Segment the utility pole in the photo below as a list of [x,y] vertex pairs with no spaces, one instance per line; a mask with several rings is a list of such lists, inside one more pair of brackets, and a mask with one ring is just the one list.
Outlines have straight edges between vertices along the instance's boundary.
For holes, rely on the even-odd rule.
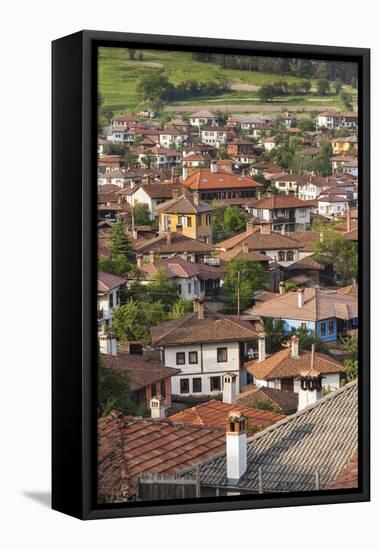
[[241,273],[239,270],[237,273],[237,308],[238,320],[240,317],[240,287]]

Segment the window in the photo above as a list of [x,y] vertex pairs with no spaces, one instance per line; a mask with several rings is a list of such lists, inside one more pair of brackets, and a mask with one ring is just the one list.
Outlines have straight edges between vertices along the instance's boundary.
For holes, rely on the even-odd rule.
[[207,214],[206,217],[206,225],[210,225],[211,223],[211,218],[210,214]]
[[187,221],[187,227],[192,227],[192,218],[188,216],[186,219]]
[[302,208],[300,208],[299,211],[299,217],[305,217],[306,215],[306,209]]
[[193,389],[193,393],[200,393],[202,390],[202,379],[200,378],[193,378],[192,383]]
[[210,377],[210,390],[211,392],[216,391],[221,391],[221,380],[219,376],[213,376],[215,377]]
[[151,397],[156,397],[157,395],[157,387],[155,383],[151,385]]
[[196,351],[193,351],[189,352],[189,363],[192,364],[197,364],[198,362],[198,352]]
[[279,251],[278,254],[278,261],[285,261],[285,252],[283,251]]
[[294,257],[293,251],[287,251],[286,254],[286,260],[289,261],[293,261]]
[[166,385],[164,380],[163,379],[160,383],[160,389],[161,397],[165,398],[166,396]]
[[177,365],[181,365],[185,364],[185,353],[183,352],[177,352],[176,355],[176,363]]
[[307,330],[307,324],[306,322],[302,322],[301,325],[301,329],[305,331]]
[[321,322],[320,326],[320,330],[321,336],[325,336],[326,334],[326,322]]
[[182,293],[182,288],[180,284],[178,286],[178,291],[181,296]]
[[189,379],[187,378],[182,378],[184,379],[180,379],[180,393],[183,394],[189,393]]
[[188,293],[191,294],[191,291],[192,287],[191,283],[188,283]]
[[225,347],[221,348],[217,348],[217,362],[227,362],[227,348]]
[[329,335],[334,334],[334,322],[333,320],[329,320],[328,323],[328,333]]

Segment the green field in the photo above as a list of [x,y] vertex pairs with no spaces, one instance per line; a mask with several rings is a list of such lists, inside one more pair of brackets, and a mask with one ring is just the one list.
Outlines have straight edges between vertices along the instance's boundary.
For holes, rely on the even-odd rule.
[[[200,82],[214,81],[222,77],[237,86],[245,85],[256,87],[283,79],[290,83],[300,81],[305,79],[291,76],[257,72],[223,69],[214,64],[194,61],[190,52],[174,52],[147,50],[143,50],[143,61],[130,61],[127,50],[122,48],[99,48],[99,83],[100,93],[104,100],[103,108],[118,113],[134,112],[143,109],[144,105],[137,93],[136,88],[140,78],[158,71],[165,71],[172,82],[177,84],[186,80],[196,80]],[[212,97],[198,98],[174,103],[178,105],[209,106],[222,110],[222,105],[245,104],[261,103],[258,97],[257,90],[232,90],[228,93]],[[303,96],[285,96],[276,101],[270,102],[274,110],[296,105],[300,107],[308,106],[343,109],[338,96],[333,95],[320,97],[313,93]],[[344,87],[351,93],[351,87]],[[311,81],[312,87],[316,84]]]

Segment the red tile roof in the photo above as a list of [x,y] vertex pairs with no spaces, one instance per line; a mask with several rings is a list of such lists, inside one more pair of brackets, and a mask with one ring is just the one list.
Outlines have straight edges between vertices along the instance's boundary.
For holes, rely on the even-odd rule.
[[256,182],[251,178],[247,176],[238,176],[229,172],[223,171],[218,171],[214,174],[210,169],[202,168],[191,173],[186,180],[183,181],[183,185],[192,190],[205,190],[212,189],[219,190],[235,188],[235,189],[242,188],[256,188],[261,187],[261,184]]
[[168,244],[166,236],[161,236],[151,239],[133,243],[133,247],[136,252],[149,253],[150,251],[154,251],[159,254],[168,254],[188,252],[189,253],[208,254],[214,250],[213,246],[192,238],[186,236],[180,233],[172,232],[171,235],[171,242]]
[[237,405],[247,407],[253,407],[260,403],[267,403],[273,406],[287,414],[297,411],[298,405],[298,394],[295,392],[277,389],[264,386],[258,387],[251,385],[251,388],[248,387],[244,388],[238,396],[236,401]]
[[323,487],[323,489],[333,490],[334,489],[350,489],[359,487],[358,478],[358,453],[356,450],[348,462],[343,468],[333,482]]
[[102,293],[108,292],[117,287],[124,285],[126,281],[121,277],[111,274],[104,272],[98,272],[97,275],[98,282],[97,287],[97,292]]

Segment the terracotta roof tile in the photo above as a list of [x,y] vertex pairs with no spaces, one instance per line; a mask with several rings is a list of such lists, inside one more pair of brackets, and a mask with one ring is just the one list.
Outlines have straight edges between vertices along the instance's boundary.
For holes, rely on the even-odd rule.
[[202,168],[191,173],[186,180],[182,181],[183,185],[192,190],[201,190],[216,189],[218,190],[234,188],[254,188],[261,187],[261,184],[256,182],[251,178],[247,176],[238,176],[229,172],[223,171],[218,171],[214,174],[210,169]]
[[124,285],[126,281],[121,277],[111,274],[104,272],[98,272],[97,275],[98,283],[97,288],[98,292],[108,292],[113,289],[118,287]]
[[298,407],[298,394],[295,392],[287,391],[264,386],[258,387],[251,384],[252,388],[245,387],[237,397],[236,404],[240,406],[249,407],[254,407],[257,403],[261,403],[263,402],[268,403],[281,410],[286,414],[295,412]]

